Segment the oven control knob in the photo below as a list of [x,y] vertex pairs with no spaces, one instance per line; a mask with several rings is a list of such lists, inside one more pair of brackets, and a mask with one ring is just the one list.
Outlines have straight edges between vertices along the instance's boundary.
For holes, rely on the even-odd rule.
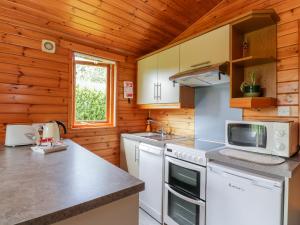
[[178,156],[178,152],[176,151],[174,151],[174,154],[177,158]]
[[187,154],[183,153],[182,154],[182,158],[187,158]]
[[278,137],[284,137],[286,134],[287,133],[283,130],[279,130],[275,131],[275,136]]
[[283,151],[285,149],[285,145],[282,143],[277,143],[275,146],[276,150]]
[[179,158],[182,158],[182,153],[179,152],[178,155]]

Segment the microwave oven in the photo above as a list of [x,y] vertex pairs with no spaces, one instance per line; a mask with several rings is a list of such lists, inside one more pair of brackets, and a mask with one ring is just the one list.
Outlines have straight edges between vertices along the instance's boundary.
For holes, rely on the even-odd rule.
[[275,155],[285,157],[290,157],[295,154],[298,150],[298,124],[294,122],[290,121],[281,122],[277,121],[226,121],[225,143],[227,147],[242,150],[259,153],[266,154]]

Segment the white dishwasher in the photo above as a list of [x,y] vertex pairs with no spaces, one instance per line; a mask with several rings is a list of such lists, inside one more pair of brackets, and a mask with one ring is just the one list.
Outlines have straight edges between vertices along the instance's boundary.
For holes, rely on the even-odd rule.
[[146,211],[150,215],[155,219],[161,223],[162,221],[162,203],[163,195],[162,197],[163,189],[163,155],[164,149],[159,147],[154,146],[142,143],[139,146],[140,153],[139,158],[139,178],[145,182],[145,190],[140,193],[139,197],[140,207]]
[[207,212],[207,225],[283,225],[283,180],[275,178],[266,177],[227,167],[214,163],[209,163],[207,167],[207,195],[206,200]]

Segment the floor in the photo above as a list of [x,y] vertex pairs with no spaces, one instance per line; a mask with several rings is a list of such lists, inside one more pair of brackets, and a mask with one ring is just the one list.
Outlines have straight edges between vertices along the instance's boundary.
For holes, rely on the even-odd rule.
[[162,225],[159,223],[150,216],[143,210],[141,209],[139,209],[139,225]]

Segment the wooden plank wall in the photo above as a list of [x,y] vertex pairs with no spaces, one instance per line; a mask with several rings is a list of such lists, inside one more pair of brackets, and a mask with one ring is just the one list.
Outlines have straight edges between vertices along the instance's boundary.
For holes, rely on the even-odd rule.
[[[215,26],[225,21],[233,18],[254,9],[264,9],[273,8],[278,14],[280,18],[277,28],[277,52],[278,56],[277,71],[277,90],[278,106],[289,106],[291,114],[289,117],[277,117],[277,108],[271,108],[259,110],[244,110],[244,119],[285,119],[297,121],[298,123],[299,113],[299,35],[298,20],[300,20],[300,0],[223,0],[223,1],[203,17],[196,22],[180,35],[172,41],[172,43],[188,37]],[[163,110],[155,113],[162,116],[163,114],[162,121],[167,121],[168,116],[172,114],[172,110]],[[175,117],[177,121],[182,121],[183,115]],[[188,128],[189,120],[184,120]],[[190,116],[192,121],[192,113]]]
[[[151,112],[151,116],[153,119],[162,123],[164,127],[170,127],[173,133],[177,135],[181,135],[194,136],[194,109],[171,109],[169,110],[152,110]],[[159,127],[157,125],[153,127],[155,128]]]
[[[60,120],[67,124],[68,116],[68,95],[70,82],[69,77],[69,68],[70,64],[69,55],[69,50],[58,45],[56,54],[49,54],[41,52],[40,48],[42,39],[48,39],[59,43],[59,37],[51,36],[46,33],[42,33],[0,20],[0,143],[3,144],[5,136],[5,124],[10,123],[25,123],[46,122],[52,120]],[[72,139],[98,155],[115,164],[119,165],[119,136],[120,132],[129,132],[138,131],[144,129],[145,120],[147,113],[141,110],[137,110],[135,102],[128,103],[123,97],[122,93],[123,89],[122,85],[124,80],[131,80],[135,82],[136,76],[136,64],[134,59],[129,58],[127,61],[119,64],[119,69],[117,87],[118,92],[117,99],[117,128],[86,129],[74,131],[71,131],[65,136]]]

